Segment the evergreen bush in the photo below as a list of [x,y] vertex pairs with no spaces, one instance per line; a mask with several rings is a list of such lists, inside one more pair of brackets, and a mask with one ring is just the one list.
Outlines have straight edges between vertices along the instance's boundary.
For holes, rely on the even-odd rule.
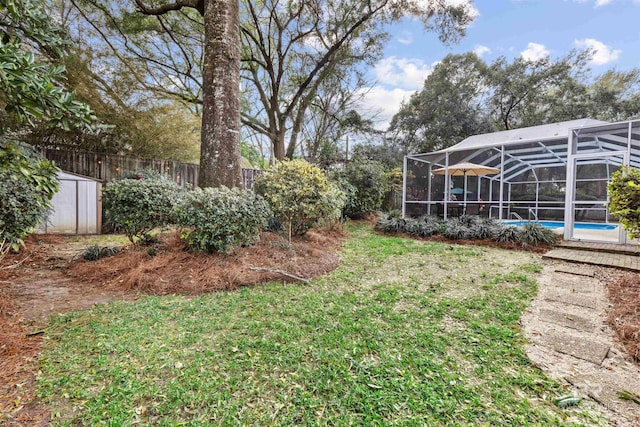
[[301,235],[305,233],[311,228],[327,222],[338,220],[346,200],[345,194],[329,181],[323,171],[317,167],[303,160],[293,160],[279,163],[275,168],[262,174],[256,181],[254,185],[255,191],[264,197],[276,219],[282,223],[285,228],[290,239],[292,235]]
[[114,181],[103,187],[102,196],[107,221],[111,222],[115,231],[124,233],[133,244],[135,238],[142,239],[148,232],[157,227],[173,223],[174,205],[182,198],[183,191],[176,183],[163,176],[150,175],[149,177],[133,178],[127,178]]
[[229,250],[231,246],[247,246],[256,242],[259,238],[260,231],[267,225],[270,213],[267,205],[262,197],[249,190],[231,189],[223,186],[219,188],[199,188],[187,193],[175,207],[175,213],[177,224],[183,228],[182,236],[191,248],[207,252],[224,252]]
[[503,243],[511,243],[520,241],[520,229],[515,226],[507,225],[499,228],[493,238],[495,241]]
[[617,218],[624,229],[627,231],[631,238],[640,238],[640,170],[628,167],[624,167],[613,173],[610,181],[608,187],[609,202],[608,206],[609,212]]
[[[388,178],[383,166],[380,162],[363,159],[358,159],[348,163],[342,171],[337,174],[339,182],[347,183],[356,190],[354,191],[346,191],[348,198],[344,210],[344,214],[350,218],[355,219],[361,219],[367,214],[375,212],[380,209],[388,189]],[[342,184],[342,188],[345,189],[345,184]]]
[[58,190],[57,173],[59,169],[52,163],[39,156],[29,148],[18,143],[4,140],[0,140],[0,257],[10,250],[18,251],[23,242],[23,238],[45,219],[47,213],[51,208],[50,200]]
[[557,237],[551,229],[544,227],[537,223],[530,222],[523,226],[520,232],[520,241],[523,246],[528,246],[551,245],[555,244],[557,240]]

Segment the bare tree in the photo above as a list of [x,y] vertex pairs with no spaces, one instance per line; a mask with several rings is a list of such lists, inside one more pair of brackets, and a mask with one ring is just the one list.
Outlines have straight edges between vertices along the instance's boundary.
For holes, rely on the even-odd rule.
[[[259,2],[240,0],[239,12],[241,41],[242,110],[241,116],[244,132],[267,140],[276,159],[293,156],[299,146],[299,139],[308,109],[315,104],[323,83],[337,74],[351,75],[364,65],[372,65],[380,55],[383,44],[388,37],[386,25],[408,15],[420,17],[428,29],[437,31],[442,41],[451,41],[460,37],[473,17],[470,0],[455,3],[448,0],[301,0],[294,1],[266,0]],[[205,18],[207,7],[217,7],[209,0],[99,0],[67,0],[74,2],[98,36],[112,53],[104,57],[104,63],[115,60],[125,64],[138,81],[142,90],[151,90],[189,103],[204,114],[208,74],[206,69],[208,50],[211,46],[209,27],[224,27],[218,19],[214,25]],[[146,15],[131,11],[131,1]],[[350,79],[334,80],[341,85]],[[229,52],[222,46],[220,52]]]
[[256,4],[248,1],[243,4],[241,35],[243,42],[243,78],[248,81],[249,94],[253,100],[252,104],[260,107],[242,114],[242,123],[271,140],[275,159],[293,157],[307,109],[314,101],[323,82],[345,69],[354,68],[363,63],[372,63],[379,56],[382,43],[386,38],[385,25],[407,15],[420,16],[428,29],[437,29],[443,41],[455,39],[462,34],[472,18],[468,5],[454,7],[448,1],[375,0],[303,1],[284,4],[278,0],[269,0]]

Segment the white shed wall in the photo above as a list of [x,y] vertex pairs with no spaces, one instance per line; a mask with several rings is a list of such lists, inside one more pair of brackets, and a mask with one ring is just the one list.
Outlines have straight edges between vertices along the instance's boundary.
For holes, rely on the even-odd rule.
[[62,172],[58,176],[60,187],[60,191],[54,195],[52,202],[53,210],[45,222],[38,228],[38,232],[57,234],[99,234],[101,230],[101,201],[100,197],[101,183],[92,179]]

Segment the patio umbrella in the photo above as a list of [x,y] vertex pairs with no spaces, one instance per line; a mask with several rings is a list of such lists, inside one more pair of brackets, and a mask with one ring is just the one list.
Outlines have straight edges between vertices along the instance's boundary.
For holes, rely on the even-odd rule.
[[451,165],[447,168],[440,168],[432,170],[433,174],[443,175],[447,174],[451,176],[464,176],[464,206],[466,209],[467,187],[467,176],[472,176],[493,175],[499,173],[499,169],[467,162],[463,162],[457,164]]

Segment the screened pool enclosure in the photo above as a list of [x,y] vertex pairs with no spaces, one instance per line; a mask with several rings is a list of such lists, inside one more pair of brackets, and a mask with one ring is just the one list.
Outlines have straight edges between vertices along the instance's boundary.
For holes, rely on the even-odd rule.
[[[607,212],[607,185],[612,173],[624,165],[640,168],[640,120],[610,123],[589,119],[576,120],[472,136],[450,148],[430,153],[407,155],[404,160],[403,216],[437,215],[444,218],[465,214],[486,216],[502,220],[554,221],[567,240],[589,240],[617,243],[627,243],[626,233],[617,224],[617,220]],[[494,170],[489,174],[465,172],[459,174],[453,171],[464,162]],[[614,227],[601,227],[588,224],[609,224]]]

